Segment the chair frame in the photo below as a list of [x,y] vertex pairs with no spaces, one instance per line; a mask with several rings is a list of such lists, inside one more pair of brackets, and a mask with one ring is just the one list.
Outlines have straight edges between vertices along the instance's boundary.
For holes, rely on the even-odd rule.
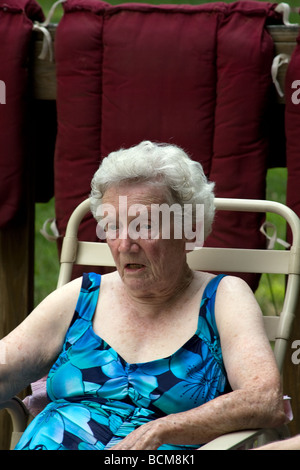
[[[215,210],[248,212],[273,213],[283,217],[289,226],[292,234],[292,243],[289,250],[261,249],[222,248],[203,247],[188,253],[187,258],[190,267],[195,270],[242,273],[248,272],[255,273],[278,273],[286,275],[286,289],[284,302],[281,314],[277,316],[264,316],[264,321],[269,340],[274,342],[274,353],[280,373],[282,372],[287,346],[296,312],[299,298],[300,274],[300,219],[290,208],[278,202],[262,200],[215,198]],[[62,247],[57,289],[71,280],[73,264],[96,266],[116,266],[107,243],[79,241],[77,236],[79,226],[82,220],[90,212],[90,204],[88,198],[76,207],[69,220]],[[284,426],[278,429],[261,429],[237,431],[220,437],[204,445],[200,450],[213,450],[245,448],[251,447],[255,442],[263,443],[288,437],[288,428]],[[0,409],[6,408],[10,414],[13,422],[13,442],[25,430],[28,420],[28,412],[21,400],[14,398],[0,405]]]

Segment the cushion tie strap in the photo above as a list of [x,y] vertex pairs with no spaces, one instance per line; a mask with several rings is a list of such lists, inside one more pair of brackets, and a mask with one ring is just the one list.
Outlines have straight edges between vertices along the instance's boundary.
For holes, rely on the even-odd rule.
[[[277,230],[276,225],[270,222],[266,221],[267,222],[264,222],[260,228],[260,232],[269,240],[268,244],[267,249],[271,249],[270,250],[274,248],[275,243],[277,243],[281,245],[285,248],[289,248],[290,244],[287,242],[277,237]],[[272,235],[268,235],[266,229],[269,228],[273,229]]]
[[47,28],[48,27],[50,23],[55,10],[59,4],[63,3],[67,0],[57,0],[52,6],[44,22],[40,23],[41,22],[35,21],[33,26],[33,30],[42,32],[43,36],[43,43],[41,52],[38,58],[44,60],[49,54],[49,59],[52,63],[53,59],[53,50],[51,34],[49,32]]

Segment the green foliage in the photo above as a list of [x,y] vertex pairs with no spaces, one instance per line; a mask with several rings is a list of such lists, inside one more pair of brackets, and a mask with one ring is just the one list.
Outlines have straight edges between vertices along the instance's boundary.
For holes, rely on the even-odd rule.
[[49,203],[37,203],[35,209],[36,213],[35,218],[35,260],[34,283],[35,283],[34,290],[34,301],[35,305],[41,302],[49,293],[55,289],[58,277],[59,263],[56,243],[46,240],[40,232],[44,223],[47,219],[56,217],[55,216],[54,198]]
[[[279,314],[282,307],[285,289],[285,276],[276,274],[270,275],[263,274],[260,284],[256,292],[256,297],[264,313],[272,315]],[[267,178],[266,199],[278,202],[285,204],[286,200],[287,168],[276,168],[268,170]],[[268,213],[267,220],[275,225],[278,238],[285,240],[286,238],[286,224],[280,216],[269,214]],[[276,244],[276,249],[284,249],[280,244]]]

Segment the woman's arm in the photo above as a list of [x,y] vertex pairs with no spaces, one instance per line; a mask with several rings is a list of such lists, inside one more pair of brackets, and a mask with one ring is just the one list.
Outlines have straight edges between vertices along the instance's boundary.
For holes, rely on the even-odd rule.
[[76,305],[81,285],[81,279],[77,279],[50,294],[47,298],[36,307],[33,311],[20,325],[4,338],[0,342],[1,351],[0,376],[0,402],[10,398],[24,388],[30,383],[42,377],[47,373],[61,350],[66,332],[70,324]]
[[197,408],[184,412],[167,416],[142,426],[124,439],[115,449],[155,449],[165,443],[181,445],[198,445],[209,441],[223,434],[237,430],[279,426],[286,421],[283,406],[280,377],[270,345],[264,331],[261,312],[249,287],[241,279],[227,276],[221,281],[217,292],[215,308],[216,319],[220,335],[224,362],[230,384],[233,391],[229,393],[216,398]]
[[296,435],[296,436],[279,441],[275,441],[271,443],[256,448],[253,450],[300,450],[300,434]]

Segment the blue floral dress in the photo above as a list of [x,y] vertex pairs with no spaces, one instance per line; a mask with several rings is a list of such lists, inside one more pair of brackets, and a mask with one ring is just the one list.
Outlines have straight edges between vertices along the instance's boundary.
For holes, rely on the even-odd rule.
[[[62,351],[49,373],[47,381],[47,391],[50,401],[46,407],[31,423],[16,446],[16,450],[95,450],[108,449],[118,442],[140,425],[172,413],[182,412],[196,407],[228,391],[228,383],[223,364],[219,338],[214,315],[215,294],[222,275],[213,278],[205,289],[201,303],[197,331],[184,345],[169,357],[148,362],[134,364],[128,363],[108,344],[94,332],[92,322],[99,295],[101,276],[94,273],[84,274],[81,289],[73,319],[67,333]],[[162,445],[160,449],[166,450],[195,448],[184,446]]]

